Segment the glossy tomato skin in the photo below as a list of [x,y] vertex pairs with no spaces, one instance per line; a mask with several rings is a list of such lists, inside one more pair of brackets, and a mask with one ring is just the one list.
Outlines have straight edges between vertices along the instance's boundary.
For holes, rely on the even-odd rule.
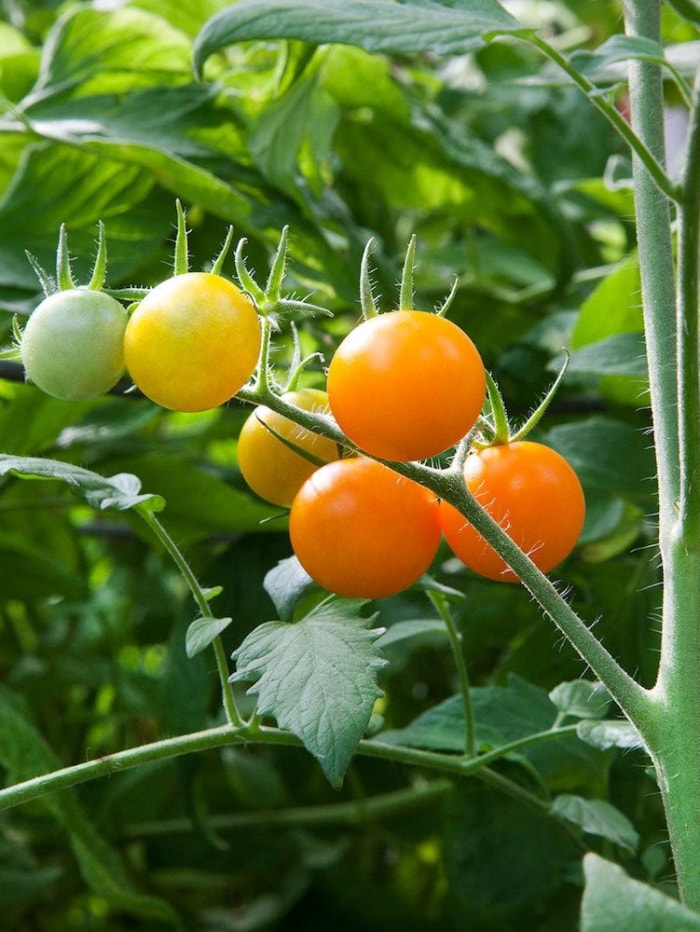
[[391,596],[411,586],[425,573],[435,556],[441,537],[439,506],[434,495],[414,482],[398,475],[378,462],[365,457],[356,457],[336,461],[320,468],[303,485],[294,500],[290,514],[289,531],[294,552],[307,573],[322,587],[343,597],[372,599]]
[[77,288],[57,292],[44,299],[31,314],[22,334],[21,353],[27,378],[45,393],[60,399],[72,401],[86,400],[99,396],[114,386],[124,372],[124,357],[123,340],[128,318],[127,311],[117,300],[102,292],[87,288]]
[[378,315],[362,322],[344,338],[334,354],[329,365],[327,384],[331,409],[341,429],[363,451],[384,459],[398,461],[420,460],[439,454],[459,441],[475,424],[485,400],[486,382],[482,360],[470,338],[453,322],[435,314],[414,310],[400,310]]
[[201,411],[213,408],[227,401],[249,380],[255,369],[260,351],[261,331],[258,315],[252,301],[227,279],[212,273],[191,272],[174,276],[158,284],[141,302],[130,318],[125,335],[125,359],[130,376],[144,395],[165,408],[187,412]]
[[[338,459],[341,453],[335,442],[305,429],[265,406],[259,406],[249,415],[240,432],[238,443],[238,461],[241,474],[251,489],[265,501],[288,508],[301,486],[319,466],[286,445],[276,434],[311,454],[315,459],[327,462]],[[326,413],[330,412],[327,393],[321,389],[303,388],[283,394],[284,400],[305,410]]]
[[[549,447],[532,441],[517,441],[487,448],[467,456],[464,472],[466,486],[482,505],[543,572],[550,572],[571,553],[581,533],[585,516],[584,494],[577,475],[566,459]],[[440,506],[442,525],[447,542],[457,557],[476,573],[495,580],[514,582],[519,578],[457,510],[443,501]]]

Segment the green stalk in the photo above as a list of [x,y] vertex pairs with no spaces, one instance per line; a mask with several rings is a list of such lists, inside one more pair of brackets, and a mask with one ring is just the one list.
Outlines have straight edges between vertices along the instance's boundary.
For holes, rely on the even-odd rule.
[[[166,530],[150,509],[137,507],[137,511],[170,556],[185,580],[203,618],[214,618],[207,599],[196,577],[179,549]],[[222,699],[229,726],[240,727],[244,724],[236,706],[232,688],[229,682],[229,672],[227,659],[221,638],[217,636],[212,642],[222,691]]]
[[[48,794],[140,766],[202,751],[218,749],[229,745],[254,743],[280,746],[301,747],[301,741],[291,734],[275,728],[257,726],[253,731],[248,726],[236,727],[225,725],[158,741],[106,755],[93,760],[65,767],[12,785],[0,790],[0,811],[38,799]],[[530,735],[473,758],[387,744],[372,740],[361,740],[357,750],[359,755],[416,766],[454,776],[475,775],[497,761],[528,746],[575,732],[576,726],[570,725]],[[509,793],[525,799],[532,805],[544,811],[548,804],[507,778],[499,776],[487,776],[485,781],[499,784],[502,789],[509,783]]]
[[691,908],[700,911],[700,822],[697,815],[700,802],[700,574],[700,367],[698,339],[700,320],[699,302],[700,224],[700,77],[696,83],[694,104],[691,118],[678,224],[678,396],[680,463],[680,485],[678,501],[667,521],[671,528],[664,543],[665,586],[663,623],[659,675],[654,693],[659,705],[659,737],[653,752],[666,811],[671,843],[682,899]]
[[442,593],[428,590],[427,595],[446,626],[447,631],[457,671],[464,716],[464,723],[465,755],[471,759],[476,756],[475,727],[468,672],[463,648],[461,635],[455,623],[446,598]]

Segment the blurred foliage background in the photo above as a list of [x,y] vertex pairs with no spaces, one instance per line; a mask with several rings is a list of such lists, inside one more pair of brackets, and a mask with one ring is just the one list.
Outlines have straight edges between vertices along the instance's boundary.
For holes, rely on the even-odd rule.
[[[263,279],[282,227],[290,227],[287,291],[328,307],[336,316],[300,323],[302,347],[326,355],[359,317],[359,259],[370,235],[376,239],[374,279],[384,309],[393,305],[407,240],[418,235],[417,306],[432,308],[460,281],[450,316],[471,333],[517,421],[535,406],[570,350],[571,366],[538,436],[564,453],[578,470],[586,491],[588,516],[580,547],[556,574],[576,607],[625,666],[649,685],[655,675],[659,579],[654,537],[654,462],[650,442],[629,159],[621,141],[581,94],[552,73],[527,46],[499,41],[462,56],[386,56],[339,44],[315,48],[296,42],[243,42],[209,58],[202,84],[192,77],[192,43],[206,20],[226,5],[220,0],[131,0],[88,3],[2,0],[0,18],[0,333],[9,346],[13,315],[21,322],[39,301],[39,286],[25,251],[52,270],[60,223],[66,223],[76,276],[87,279],[99,221],[106,223],[110,288],[153,285],[171,272],[176,198],[187,208],[192,268],[207,268],[232,224],[251,265]],[[660,801],[642,753],[575,746],[500,766],[529,786],[605,799],[637,827],[634,844],[571,831],[476,780],[455,783],[379,761],[356,759],[341,791],[330,790],[316,761],[297,749],[227,749],[129,771],[0,815],[0,901],[7,930],[120,930],[397,929],[566,930],[577,928],[583,850],[594,849],[620,862],[632,875],[663,885],[670,872]],[[213,660],[206,653],[187,660],[183,635],[194,613],[189,594],[163,554],[129,514],[95,514],[58,485],[5,480],[0,484],[0,763],[10,777],[26,775],[218,722],[222,716]],[[205,585],[223,585],[216,610],[235,619],[224,635],[229,653],[275,610],[262,585],[266,573],[290,554],[284,517],[249,493],[237,470],[236,437],[247,411],[237,402],[201,415],[168,414],[125,388],[92,402],[62,403],[25,384],[17,364],[4,362],[0,374],[0,450],[63,459],[105,474],[132,472],[168,502],[162,519]],[[456,612],[485,716],[551,715],[548,691],[586,671],[522,589],[475,578],[442,551],[432,574],[465,594]],[[454,666],[445,640],[428,634],[387,645],[381,711],[390,729],[401,729],[455,693]],[[508,9],[570,51],[595,48],[621,28],[618,2],[508,3]],[[383,625],[430,616],[431,606],[418,589],[376,605]],[[684,52],[698,31],[664,9],[664,38]],[[669,126],[683,118],[669,87]],[[309,384],[323,384],[321,360],[306,373]],[[624,87],[602,75],[624,111]]]

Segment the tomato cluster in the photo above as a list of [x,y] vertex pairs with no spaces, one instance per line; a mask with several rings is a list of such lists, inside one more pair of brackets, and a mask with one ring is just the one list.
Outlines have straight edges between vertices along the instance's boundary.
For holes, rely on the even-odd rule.
[[[495,580],[513,581],[519,578],[460,512],[433,492],[380,461],[410,463],[436,457],[480,430],[485,399],[494,401],[480,354],[467,334],[441,314],[405,308],[381,314],[363,304],[364,319],[340,342],[327,367],[327,391],[305,387],[280,394],[289,418],[263,404],[254,408],[239,434],[237,450],[241,474],[256,495],[289,510],[290,543],[304,569],[323,587],[345,597],[379,598],[398,593],[415,583],[430,568],[443,537],[456,556],[476,573]],[[46,392],[67,400],[88,399],[110,389],[126,370],[140,391],[157,404],[174,411],[195,412],[219,406],[240,392],[258,368],[265,389],[257,397],[269,398],[268,359],[259,312],[270,301],[241,264],[236,265],[246,293],[218,273],[181,270],[149,291],[131,312],[101,289],[98,274],[88,288],[66,287],[46,298],[32,314],[21,337],[21,352],[28,379]],[[505,439],[496,429],[489,444],[480,439],[464,460],[464,487],[544,573],[554,568],[573,550],[582,528],[585,508],[580,482],[570,465],[552,449],[530,441]],[[308,412],[326,417],[305,419],[321,433],[297,423]]]

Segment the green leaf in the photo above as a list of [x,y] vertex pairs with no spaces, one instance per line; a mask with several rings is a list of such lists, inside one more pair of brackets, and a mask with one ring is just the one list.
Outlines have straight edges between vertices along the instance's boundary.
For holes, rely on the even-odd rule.
[[578,826],[586,833],[596,835],[607,839],[633,853],[637,851],[639,843],[639,835],[627,817],[618,809],[604,800],[596,799],[585,799],[579,796],[562,794],[555,799],[550,808],[552,814]]
[[382,650],[391,645],[410,638],[436,635],[440,637],[447,637],[448,633],[445,623],[441,619],[435,618],[427,619],[412,619],[393,623],[377,641],[377,646]]
[[454,928],[481,930],[521,930],[542,927],[534,918],[532,926],[525,918],[534,914],[526,906],[533,904],[539,916],[548,915],[547,900],[566,884],[578,853],[572,839],[555,820],[473,779],[457,783],[443,813],[444,863],[453,915],[459,918]]
[[483,44],[483,37],[493,33],[527,32],[496,0],[463,0],[458,5],[422,0],[412,3],[395,3],[389,0],[241,0],[208,20],[195,42],[193,59],[196,72],[200,75],[207,57],[231,43],[257,39],[299,39],[316,44],[337,43],[361,46],[372,52],[405,53],[428,51],[439,54],[456,54],[470,51]]
[[604,685],[597,681],[576,680],[576,681],[562,683],[549,692],[549,699],[563,715],[584,719],[602,719],[608,711],[611,701],[610,694]]
[[593,747],[601,749],[607,749],[615,747],[629,750],[634,749],[644,748],[644,743],[638,732],[631,723],[621,720],[607,720],[603,721],[581,721],[577,727],[577,733],[580,739]]
[[588,853],[584,858],[585,887],[581,910],[581,932],[619,932],[624,929],[632,929],[636,932],[698,932],[700,928],[700,915],[687,909],[677,901],[641,881],[630,878],[620,866],[604,859],[593,853]]
[[565,457],[577,472],[585,489],[625,498],[631,501],[646,504],[652,501],[655,489],[654,482],[656,471],[652,447],[643,431],[623,422],[600,416],[595,416],[584,420],[558,425],[546,432],[544,440]]
[[282,621],[291,621],[294,613],[294,609],[300,598],[311,586],[315,585],[313,581],[303,568],[296,557],[292,556],[281,561],[265,575],[263,585],[265,590],[270,597]]
[[12,474],[25,479],[54,479],[64,482],[74,491],[82,495],[91,506],[100,510],[110,509],[123,510],[145,506],[154,511],[161,510],[166,502],[159,496],[140,493],[141,483],[137,476],[123,473],[106,478],[81,467],[60,461],[35,457],[19,457],[0,453],[0,476]]
[[207,647],[232,623],[233,619],[229,617],[222,618],[198,617],[189,625],[186,635],[186,652],[188,657],[192,658]]
[[568,370],[571,374],[588,373],[598,375],[620,375],[643,379],[648,378],[648,372],[644,334],[639,333],[622,333],[597,342],[588,344],[572,353],[569,361]]
[[[543,689],[511,674],[505,686],[474,687],[470,691],[474,715],[476,743],[479,751],[489,751],[536,734],[542,737],[516,752],[508,754],[509,759],[525,762],[536,769],[544,781],[559,789],[580,788],[583,782],[597,792],[608,765],[608,758],[594,751],[573,734],[547,734],[555,725],[557,709]],[[456,695],[429,709],[404,728],[381,732],[377,737],[379,741],[446,752],[464,753],[464,711],[461,696]]]
[[658,42],[644,37],[635,37],[618,34],[610,37],[594,51],[578,50],[572,54],[570,62],[580,72],[595,80],[626,80],[626,70],[610,67],[626,62],[630,59],[638,59],[660,64],[666,64],[664,49]]
[[302,620],[292,624],[277,621],[264,623],[250,633],[233,655],[237,665],[232,681],[254,681],[248,692],[258,696],[258,713],[274,717],[279,726],[297,736],[308,750],[319,762],[329,782],[335,786],[340,786],[353,753],[368,725],[375,701],[381,694],[377,684],[377,673],[385,664],[374,643],[382,629],[367,629],[377,615],[367,618],[357,617],[359,603],[355,600],[327,599]]

